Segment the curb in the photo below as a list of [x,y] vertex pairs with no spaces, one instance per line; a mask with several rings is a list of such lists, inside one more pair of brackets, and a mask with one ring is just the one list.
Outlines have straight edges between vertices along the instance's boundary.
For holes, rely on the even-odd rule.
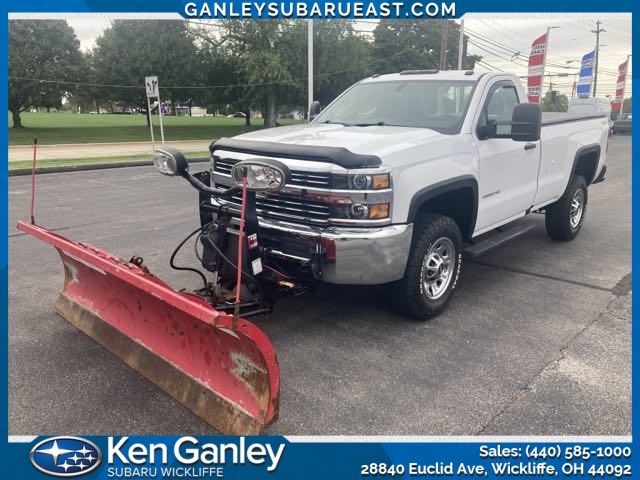
[[[57,173],[85,171],[131,167],[152,166],[153,162],[149,160],[142,160],[140,161],[128,161],[97,164],[89,164],[73,165],[36,168],[36,174]],[[29,168],[16,169],[8,170],[8,177],[17,176],[31,175],[33,169]],[[211,160],[207,157],[196,157],[188,159],[189,163],[202,163],[207,162]]]

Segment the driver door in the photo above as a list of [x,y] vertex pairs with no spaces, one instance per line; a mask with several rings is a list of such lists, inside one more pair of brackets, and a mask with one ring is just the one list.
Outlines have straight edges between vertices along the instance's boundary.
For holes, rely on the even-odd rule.
[[[516,87],[511,80],[501,80],[491,85],[478,119],[474,133],[479,155],[479,200],[476,233],[481,233],[524,214],[532,206],[536,192],[540,151],[539,142],[516,142],[510,138],[510,126],[494,124],[511,120],[513,109],[520,101]],[[487,136],[488,131],[493,132]]]

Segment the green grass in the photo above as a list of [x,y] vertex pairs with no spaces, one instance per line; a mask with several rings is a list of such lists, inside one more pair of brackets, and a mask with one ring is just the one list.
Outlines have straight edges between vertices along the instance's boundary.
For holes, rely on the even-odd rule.
[[[126,156],[112,156],[106,157],[84,158],[46,160],[38,161],[36,166],[39,168],[78,165],[114,163],[129,161],[136,161],[151,160],[150,155],[130,155]],[[32,160],[25,160],[23,161],[15,161],[9,162],[9,170],[31,168],[32,164]],[[185,152],[186,157],[201,157],[208,156],[210,152]]]
[[[151,139],[144,115],[80,114],[65,112],[56,113],[23,113],[21,116],[24,129],[12,129],[11,115],[9,115],[9,145],[25,145],[33,142],[35,136],[40,144],[93,143],[103,143],[145,141]],[[253,126],[245,127],[243,118],[209,117],[172,117],[163,118],[165,140],[206,140],[232,136],[262,128],[262,119],[252,119]],[[157,114],[153,119],[156,138],[160,138]],[[282,120],[284,124],[301,123],[294,120]]]

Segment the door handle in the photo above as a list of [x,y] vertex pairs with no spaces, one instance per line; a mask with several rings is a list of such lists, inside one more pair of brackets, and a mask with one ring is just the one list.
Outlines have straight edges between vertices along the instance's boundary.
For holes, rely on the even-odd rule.
[[534,143],[528,143],[524,145],[524,150],[529,150],[534,149],[538,146]]

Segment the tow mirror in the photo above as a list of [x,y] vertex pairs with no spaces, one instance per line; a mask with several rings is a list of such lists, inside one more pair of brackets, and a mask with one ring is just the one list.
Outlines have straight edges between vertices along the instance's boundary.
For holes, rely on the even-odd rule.
[[511,124],[511,137],[514,141],[527,142],[534,142],[540,140],[541,126],[541,109],[540,105],[531,103],[522,103],[514,107]]
[[166,146],[162,146],[155,149],[153,153],[153,162],[156,169],[162,174],[169,176],[181,176],[188,171],[188,163],[184,155],[178,150],[174,148]]
[[477,130],[477,135],[480,140],[484,140],[496,137],[497,133],[497,123],[495,119],[488,119],[486,125],[478,125]]
[[317,100],[312,102],[309,108],[309,121],[313,120],[322,110],[322,107],[319,101],[318,102]]

